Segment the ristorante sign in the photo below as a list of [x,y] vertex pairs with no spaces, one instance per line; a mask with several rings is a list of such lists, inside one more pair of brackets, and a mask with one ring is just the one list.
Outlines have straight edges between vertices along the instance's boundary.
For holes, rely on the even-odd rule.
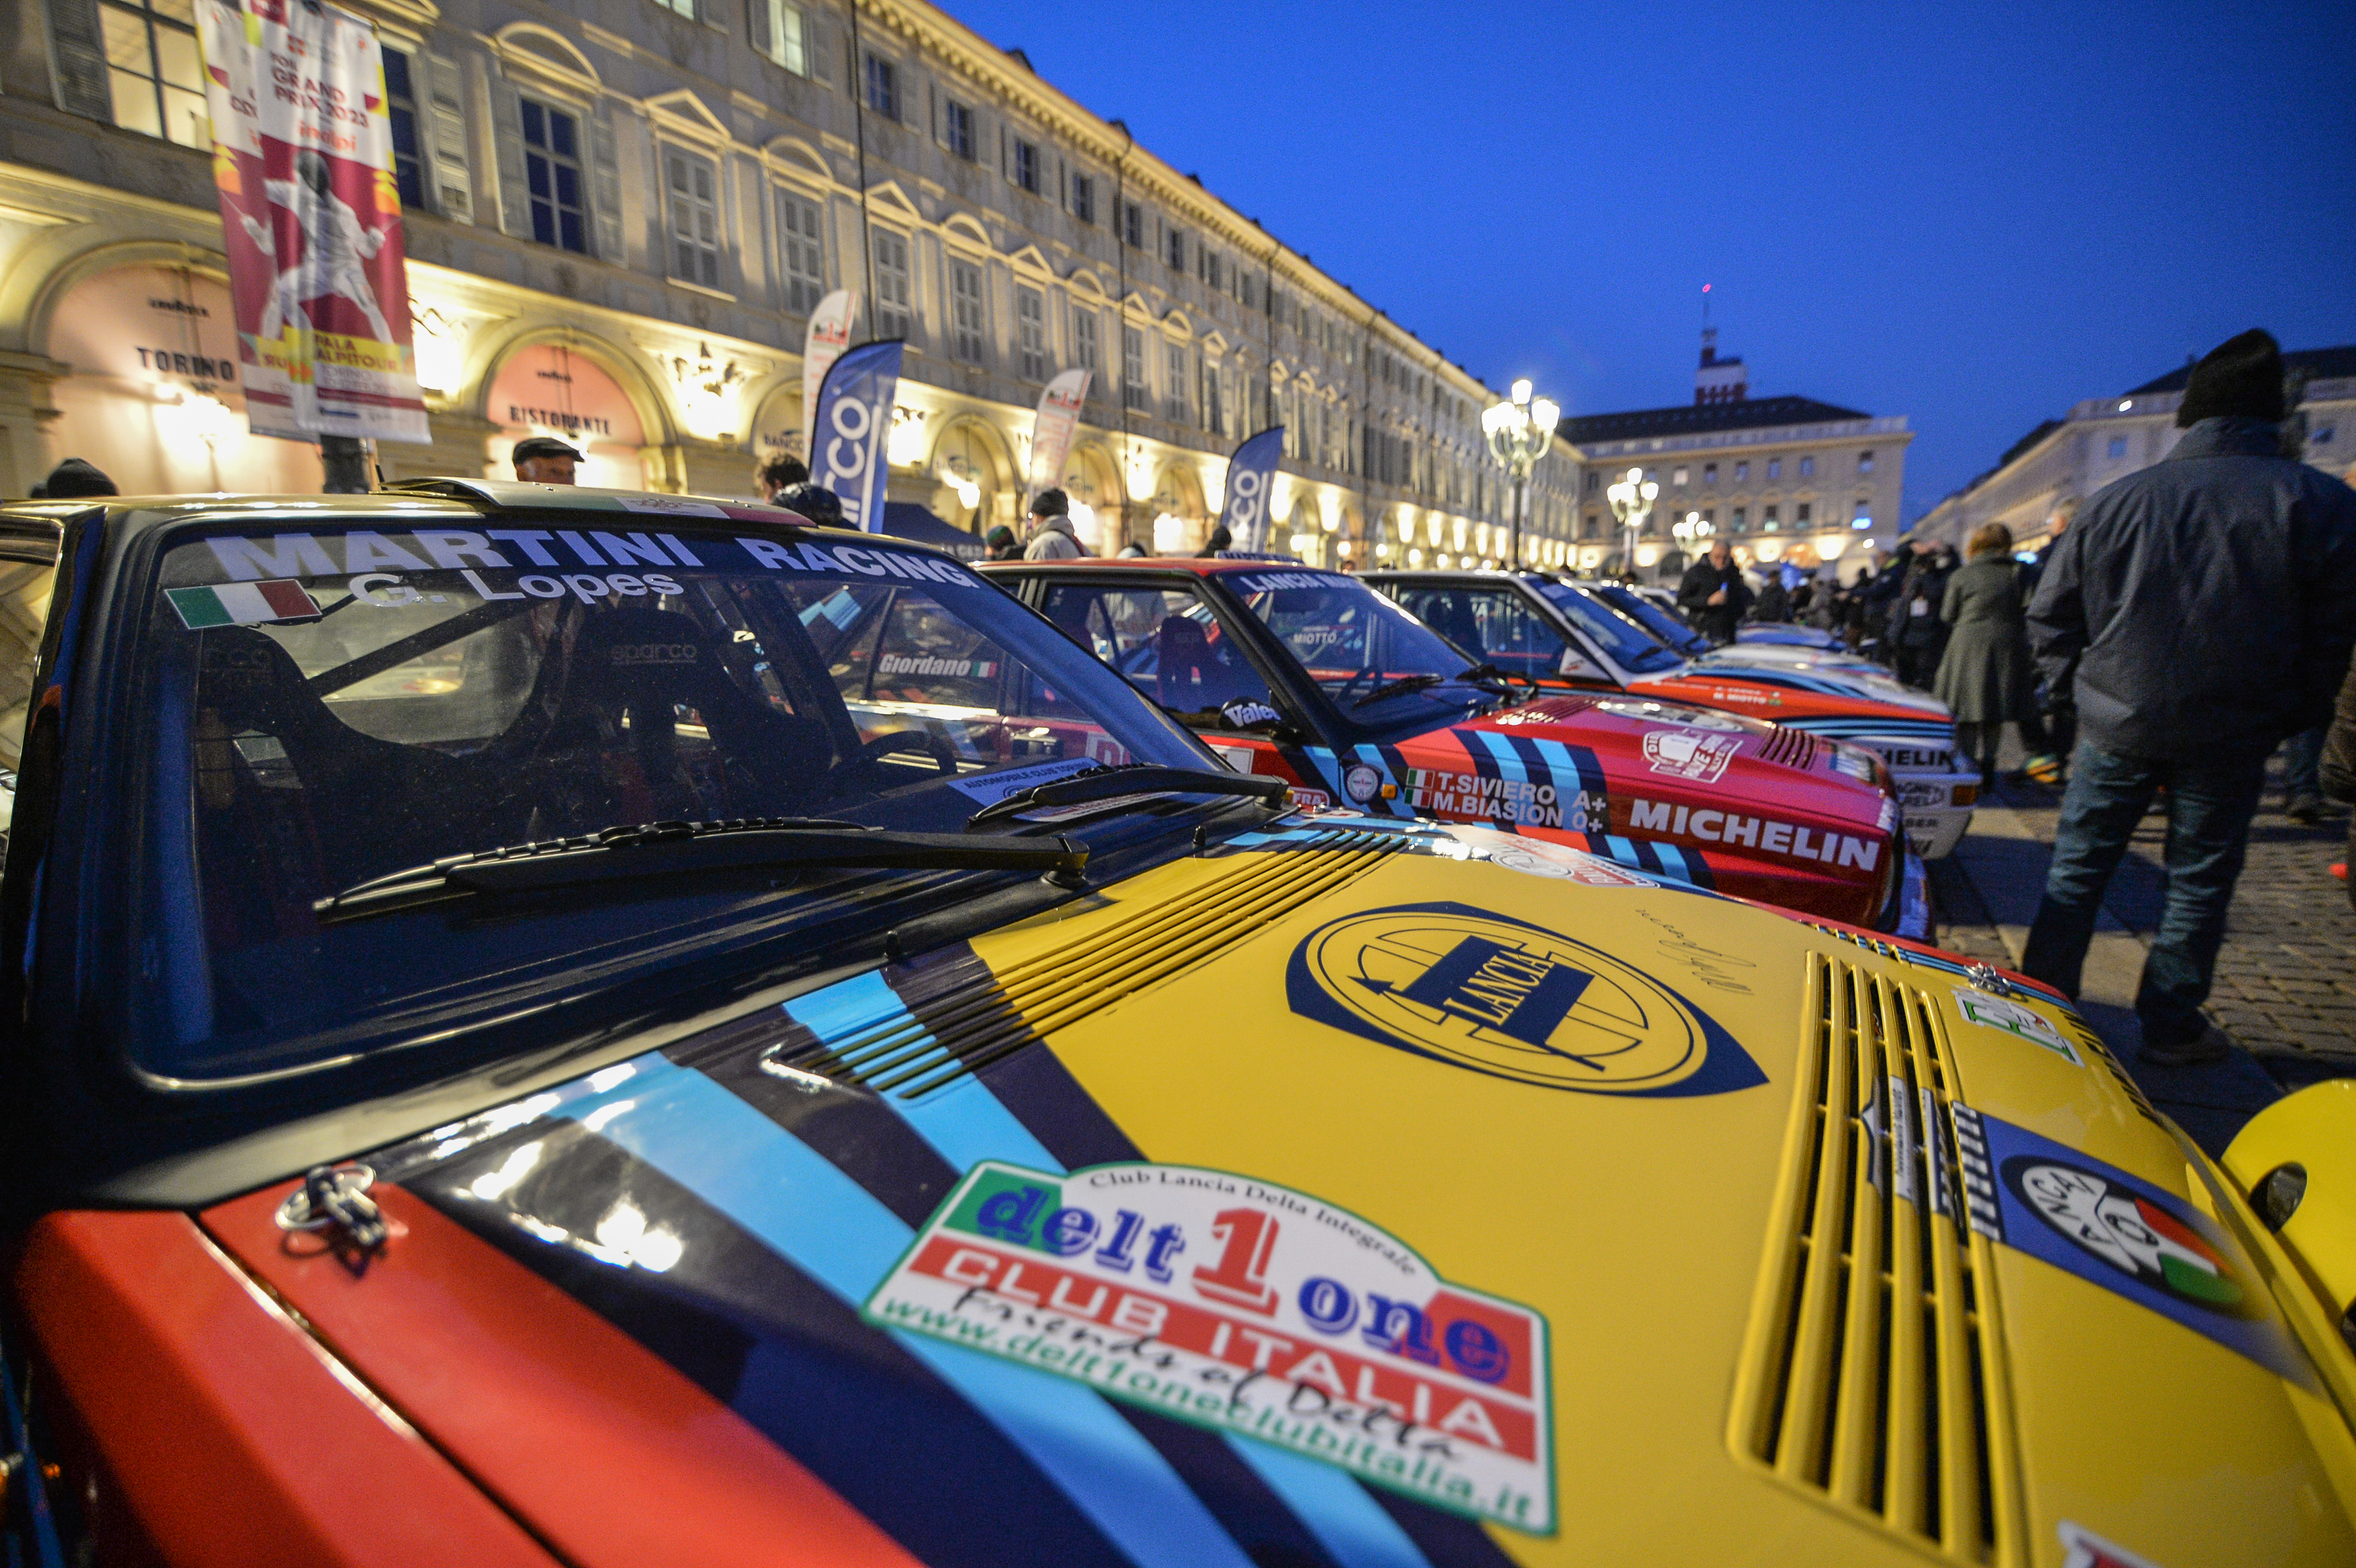
[[214,140],[214,169],[225,232],[249,421],[255,432],[307,440],[325,433],[422,443],[430,439],[412,348],[402,231],[380,48],[369,24],[344,11],[299,0],[199,0],[197,9]]

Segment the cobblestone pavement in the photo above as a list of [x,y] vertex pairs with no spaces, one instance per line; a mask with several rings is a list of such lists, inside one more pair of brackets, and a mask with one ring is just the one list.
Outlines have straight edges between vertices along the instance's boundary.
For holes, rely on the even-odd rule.
[[[2346,818],[2307,828],[2283,816],[2277,778],[2253,826],[2247,863],[2239,881],[2208,1012],[2242,1049],[2216,1069],[2166,1069],[2140,1061],[2132,1001],[2146,946],[2162,904],[2164,815],[2147,816],[2110,890],[2084,975],[2081,1008],[2155,1101],[2213,1154],[2250,1115],[2283,1092],[2328,1076],[2356,1075],[2356,912],[2328,867],[2345,856]],[[1939,943],[1955,952],[2015,965],[2041,890],[2061,792],[2024,782],[2007,782],[1983,807],[1956,854],[1930,867]]]

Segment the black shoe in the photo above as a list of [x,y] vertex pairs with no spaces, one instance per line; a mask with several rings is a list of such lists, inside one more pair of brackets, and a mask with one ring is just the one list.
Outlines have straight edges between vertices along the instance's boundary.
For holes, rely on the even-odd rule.
[[2319,796],[2311,794],[2301,794],[2291,797],[2286,804],[2285,815],[2294,821],[2308,827],[2319,823],[2324,816],[2324,804]]
[[2140,1056],[2145,1062],[2163,1067],[2180,1068],[2218,1064],[2227,1060],[2233,1049],[2233,1041],[2223,1031],[2211,1025],[2200,1036],[2190,1041],[2170,1045],[2163,1045],[2147,1040],[2141,1044]]

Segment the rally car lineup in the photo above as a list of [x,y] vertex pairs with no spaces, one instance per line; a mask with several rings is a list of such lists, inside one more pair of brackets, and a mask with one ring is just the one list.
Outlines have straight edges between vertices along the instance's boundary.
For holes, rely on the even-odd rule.
[[[1950,854],[1969,826],[1977,795],[1977,773],[1957,762],[1953,722],[1944,705],[1890,678],[1887,672],[1814,649],[1745,643],[1717,650],[1623,586],[1574,581],[1546,572],[1385,571],[1365,573],[1367,579],[1473,656],[1555,690],[1624,690],[1746,715],[1873,749],[1894,775],[1911,845],[1925,859]],[[1663,633],[1688,639],[1672,647]]]
[[1919,867],[1907,853],[1897,810],[1870,752],[1676,701],[1589,693],[1547,695],[1517,671],[1452,645],[1355,578],[1282,560],[1231,559],[1002,563],[985,568],[1165,709],[1205,736],[1238,771],[1281,778],[1313,801],[1394,816],[1483,823],[1580,848],[1641,870],[1879,929],[1924,935],[1929,917]]
[[[1310,643],[1323,574],[1280,571],[1154,644],[1188,690],[1153,700],[1074,637],[941,552],[699,499],[453,482],[380,496],[174,498],[0,507],[0,556],[41,640],[9,679],[27,715],[0,901],[7,1289],[0,1340],[9,1561],[31,1563],[889,1564],[1408,1568],[1585,1563],[2343,1563],[2356,1557],[2356,1178],[2348,1085],[2318,1084],[2264,1111],[2215,1164],[2159,1115],[2067,1002],[2029,982],[1847,923],[1788,915],[1505,823],[1445,821],[1307,802],[1280,777],[1225,767],[1180,713],[1255,624]],[[1226,563],[1181,583],[1076,570],[1016,585],[1217,583]],[[1643,721],[1641,735],[1738,739],[1761,732]]]

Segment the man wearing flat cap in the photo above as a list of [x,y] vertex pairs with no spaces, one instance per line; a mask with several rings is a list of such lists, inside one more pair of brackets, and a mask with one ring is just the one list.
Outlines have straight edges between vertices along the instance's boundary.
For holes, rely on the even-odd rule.
[[2222,1060],[2231,1044],[2201,1014],[2271,752],[2286,737],[2328,721],[2356,638],[2356,491],[2283,452],[2285,369],[2276,339],[2255,329],[2221,344],[2191,368],[2175,421],[2184,432],[2167,458],[2092,496],[2053,546],[2026,621],[2047,681],[2072,684],[2081,728],[2076,758],[2060,813],[2048,879],[2020,969],[2075,997],[2105,887],[2147,807],[2166,790],[2166,900],[2136,996],[2144,1061],[2178,1068]]
[[518,481],[565,485],[576,484],[575,471],[581,454],[562,440],[548,436],[534,436],[518,443],[510,454]]

